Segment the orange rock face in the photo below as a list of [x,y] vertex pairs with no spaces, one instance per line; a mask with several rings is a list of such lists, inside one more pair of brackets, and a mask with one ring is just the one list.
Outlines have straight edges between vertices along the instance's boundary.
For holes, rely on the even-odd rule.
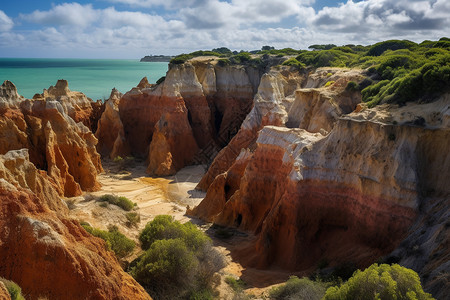
[[[327,88],[319,86],[328,81],[323,70],[296,81],[301,88],[295,89],[286,77],[275,72],[263,75],[252,110],[231,142],[219,153],[198,187],[207,191],[206,199],[187,213],[224,226],[232,226],[256,235],[257,241],[248,249],[243,250],[242,263],[261,268],[275,266],[294,270],[313,271],[320,260],[326,260],[332,265],[351,262],[363,267],[394,250],[405,237],[418,215],[424,191],[431,191],[443,201],[450,193],[448,186],[442,183],[441,170],[450,170],[448,156],[442,155],[448,148],[448,100],[444,100],[428,106],[396,109],[380,107],[380,111],[371,111],[361,107],[359,112],[345,116],[354,110],[360,100],[359,95],[345,91],[346,82],[361,75],[357,72],[333,69],[332,76],[336,83]],[[423,128],[411,126],[413,122],[404,116],[414,116],[413,111],[420,112],[431,126]],[[435,243],[435,251],[443,245]],[[439,251],[441,260],[446,256]],[[401,126],[392,125],[402,122]]]
[[12,151],[0,156],[0,253],[2,260],[0,267],[0,276],[17,282],[28,299],[37,299],[41,297],[52,299],[151,299],[142,287],[123,271],[112,253],[107,251],[103,241],[88,234],[76,221],[68,219],[68,210],[47,178],[43,175],[29,162],[26,150]]
[[[111,153],[114,148],[112,141],[121,141],[123,152],[117,150],[115,153],[122,156],[129,148],[131,156],[148,157],[148,173],[155,175],[166,175],[173,174],[182,167],[191,164],[206,163],[214,157],[220,148],[227,144],[232,137],[236,134],[243,120],[252,107],[252,99],[255,89],[252,81],[256,81],[251,73],[243,68],[233,67],[222,68],[209,61],[194,61],[181,65],[172,65],[164,82],[156,86],[149,85],[144,78],[138,86],[122,96],[118,104],[118,110],[123,129],[123,138],[120,130],[116,130],[119,120],[109,122],[110,126],[99,125],[99,129],[96,134],[100,139],[99,148],[101,153]],[[106,128],[112,127],[113,130],[102,130],[101,127]],[[105,115],[110,113],[105,109]]]
[[117,89],[113,89],[109,98],[104,105],[105,108],[98,122],[98,127],[95,135],[98,140],[97,148],[99,153],[103,156],[106,157],[114,158],[118,156],[124,157],[128,156],[131,152],[126,141],[122,122],[120,118],[118,105],[122,95]]
[[2,94],[18,95],[8,98],[0,99],[3,107],[0,111],[0,127],[1,131],[0,154],[3,154],[10,150],[25,148],[29,149],[30,160],[40,169],[46,171],[61,195],[72,196],[81,194],[81,190],[90,191],[98,189],[99,185],[96,179],[96,174],[102,170],[100,158],[96,150],[97,140],[90,130],[81,123],[77,123],[65,113],[65,109],[57,100],[31,100],[20,98],[13,84],[4,83],[1,88],[9,91]]

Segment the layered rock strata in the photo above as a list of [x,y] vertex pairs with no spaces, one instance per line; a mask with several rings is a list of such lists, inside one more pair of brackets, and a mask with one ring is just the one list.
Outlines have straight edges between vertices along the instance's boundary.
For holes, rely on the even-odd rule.
[[[216,176],[226,171],[232,164],[243,148],[254,148],[258,133],[265,125],[286,126],[292,128],[303,128],[315,133],[322,129],[329,132],[340,115],[353,111],[361,100],[360,94],[356,92],[351,92],[344,90],[348,81],[359,81],[363,77],[360,70],[354,70],[331,68],[321,68],[312,74],[300,73],[296,70],[276,68],[262,76],[257,93],[254,98],[254,106],[244,121],[239,131],[225,148],[221,150],[214,160],[207,173],[198,184],[197,188],[206,191]],[[326,89],[322,84],[332,82]],[[314,78],[313,82],[310,78]]]
[[[287,93],[283,74],[274,71],[264,75],[254,101],[254,107],[243,123],[238,133],[218,155],[198,186],[208,192],[201,204],[188,213],[224,226],[233,226],[256,235],[257,242],[244,251],[243,261],[249,265],[264,268],[275,266],[296,270],[314,270],[319,260],[327,260],[332,266],[350,261],[361,267],[366,266],[397,247],[416,220],[424,220],[422,208],[427,201],[424,192],[439,198],[436,203],[446,203],[450,190],[444,182],[449,175],[450,163],[448,155],[450,132],[448,124],[449,109],[448,94],[440,100],[426,105],[411,104],[401,108],[386,106],[368,109],[361,105],[359,93],[345,90],[347,82],[361,80],[361,73],[355,70],[321,69],[312,74],[304,74]],[[431,224],[429,231],[441,235],[433,250],[437,258],[428,257],[420,269],[425,269],[445,258],[446,252],[441,250],[448,230],[432,231],[437,228]]]
[[51,299],[151,299],[142,287],[123,271],[112,252],[106,250],[104,241],[90,235],[74,220],[68,219],[68,208],[59,197],[48,177],[40,171],[29,161],[28,149],[10,151],[0,157],[0,255],[2,259],[0,266],[0,276],[17,282],[28,299],[38,299],[44,297]]
[[[121,156],[130,154],[134,156],[146,157],[148,162],[148,173],[156,175],[168,175],[173,174],[183,166],[195,163],[206,163],[214,157],[217,153],[237,132],[242,122],[252,107],[252,100],[259,84],[260,71],[251,67],[237,66],[221,66],[217,64],[217,59],[202,57],[183,64],[171,66],[164,81],[156,86],[148,85],[144,82],[124,95],[118,103],[118,110],[124,133],[123,138],[120,130],[113,129],[118,135],[105,132],[109,126],[100,126],[95,134],[99,137],[110,135],[104,143],[101,137],[99,147],[101,152],[109,152],[111,156],[117,155]],[[120,147],[111,146],[111,140],[122,142]],[[105,124],[119,124],[117,117],[114,121]],[[107,149],[124,149],[116,151]],[[111,114],[109,108],[107,114]]]
[[[63,98],[68,101],[63,105],[61,101],[48,99],[34,100],[25,99],[18,95],[16,88],[11,82],[6,81],[0,88],[1,93],[0,104],[0,154],[4,154],[8,151],[24,148],[29,149],[30,159],[37,168],[46,171],[54,186],[61,195],[70,196],[80,195],[82,190],[91,191],[98,189],[99,185],[96,179],[96,174],[102,170],[100,157],[96,150],[97,140],[90,130],[81,122],[77,122],[65,112],[70,113],[70,98]],[[54,95],[59,89],[50,89]]]

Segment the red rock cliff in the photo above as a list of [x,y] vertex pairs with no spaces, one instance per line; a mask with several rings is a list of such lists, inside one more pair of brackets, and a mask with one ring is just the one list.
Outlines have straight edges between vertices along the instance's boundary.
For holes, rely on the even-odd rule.
[[[183,166],[195,163],[205,163],[214,157],[217,153],[236,133],[245,117],[252,107],[252,99],[258,85],[260,76],[257,70],[240,66],[228,66],[222,67],[217,64],[217,60],[208,58],[198,58],[184,64],[171,66],[164,81],[156,86],[142,84],[123,95],[118,104],[118,112],[121,120],[114,118],[115,122],[106,120],[111,110],[107,108],[99,124],[96,136],[100,138],[99,148],[101,152],[111,156],[118,155],[123,156],[129,154],[148,158],[148,173],[156,175],[166,175],[173,174]],[[119,124],[120,120],[123,126],[123,137],[120,130],[113,129],[114,134],[109,131],[110,125]],[[120,141],[120,147],[115,147],[111,141]],[[112,151],[119,148],[123,150]]]
[[28,299],[37,299],[44,297],[51,299],[151,299],[142,287],[123,271],[113,254],[107,250],[103,241],[90,235],[74,220],[68,219],[68,208],[58,196],[49,179],[30,163],[27,149],[11,151],[0,157],[0,255],[2,259],[0,266],[0,276],[17,282]]
[[[256,235],[258,241],[248,249],[244,262],[250,265],[263,268],[274,266],[297,270],[313,270],[322,258],[334,265],[350,261],[364,267],[394,250],[406,236],[428,200],[424,193],[432,193],[432,199],[438,198],[437,203],[448,203],[450,189],[444,182],[449,176],[450,162],[447,152],[449,148],[448,95],[439,101],[426,105],[412,104],[402,108],[381,105],[375,109],[359,109],[357,113],[351,113],[360,101],[360,94],[344,91],[348,81],[361,78],[359,71],[332,69],[319,69],[315,73],[298,77],[291,84],[287,83],[285,74],[275,71],[264,75],[254,100],[254,106],[241,127],[239,132],[219,154],[198,186],[207,190],[206,198],[189,213],[225,226],[233,226]],[[447,239],[441,238],[434,247],[437,259],[430,258],[416,270],[421,271],[445,258],[445,251],[438,252]],[[414,120],[423,117],[426,125],[418,127]],[[441,215],[433,224],[443,224]],[[335,82],[326,87],[320,86],[331,80]],[[438,234],[442,235],[449,231],[441,229]]]
[[48,175],[52,180],[53,184],[61,195],[72,196],[81,194],[81,190],[90,191],[98,189],[99,185],[96,179],[96,174],[102,170],[100,157],[96,150],[97,140],[90,130],[82,122],[76,123],[66,112],[70,112],[71,97],[63,96],[66,102],[63,106],[60,101],[49,99],[43,100],[29,100],[19,96],[15,87],[12,83],[5,81],[1,87],[0,108],[0,154],[4,154],[10,150],[25,148],[29,149],[30,159],[39,169],[47,171]]

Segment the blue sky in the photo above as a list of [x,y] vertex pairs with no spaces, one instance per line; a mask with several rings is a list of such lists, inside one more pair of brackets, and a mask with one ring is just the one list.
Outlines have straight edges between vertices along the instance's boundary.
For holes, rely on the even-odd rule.
[[113,58],[137,58],[150,54],[176,54],[201,49],[205,50],[224,46],[234,50],[248,50],[259,49],[264,45],[305,49],[312,44],[334,43],[339,45],[348,44],[368,44],[387,39],[409,39],[417,42],[428,39],[435,40],[450,34],[450,0],[362,0],[358,1],[300,0],[103,0],[56,1],[16,0],[3,2],[0,8],[0,57]]

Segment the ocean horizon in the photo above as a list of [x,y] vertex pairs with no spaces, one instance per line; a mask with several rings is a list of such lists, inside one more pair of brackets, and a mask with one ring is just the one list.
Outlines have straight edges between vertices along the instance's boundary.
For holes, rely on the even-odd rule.
[[93,100],[104,100],[108,98],[112,89],[116,88],[122,93],[126,92],[137,85],[143,77],[147,77],[150,83],[155,83],[160,77],[165,76],[168,69],[168,62],[140,62],[139,59],[87,59],[35,58],[0,58],[0,84],[7,80],[12,82],[16,85],[19,94],[27,98],[31,98],[37,93],[42,93],[44,89],[48,89],[50,86],[55,85],[58,79],[64,79],[68,81],[70,90],[75,91],[80,91]]

